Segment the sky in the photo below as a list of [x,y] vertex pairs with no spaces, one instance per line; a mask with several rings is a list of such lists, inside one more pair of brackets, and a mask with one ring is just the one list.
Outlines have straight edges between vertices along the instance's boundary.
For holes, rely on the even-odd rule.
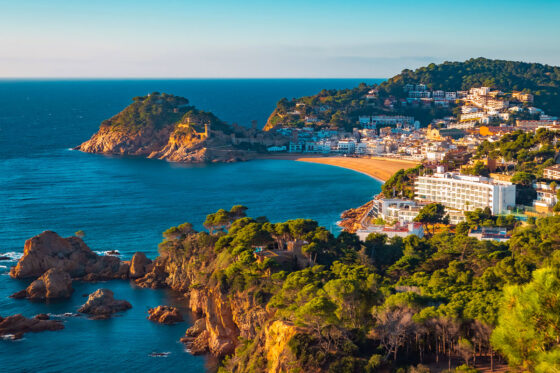
[[257,78],[268,77],[289,78],[387,78],[406,68],[416,68],[433,62],[460,61],[473,57],[485,57],[560,65],[560,21],[560,0],[505,1],[499,0],[442,1],[368,0],[317,1],[313,0],[252,1],[178,0],[71,0],[0,0],[0,78],[163,78]]

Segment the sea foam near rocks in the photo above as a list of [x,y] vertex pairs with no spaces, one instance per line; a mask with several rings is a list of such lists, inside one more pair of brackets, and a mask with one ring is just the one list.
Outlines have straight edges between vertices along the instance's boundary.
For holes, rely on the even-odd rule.
[[23,254],[24,253],[20,252],[10,251],[11,252],[1,253],[0,252],[0,257],[2,257],[2,256],[10,258],[9,261],[17,261],[22,258]]

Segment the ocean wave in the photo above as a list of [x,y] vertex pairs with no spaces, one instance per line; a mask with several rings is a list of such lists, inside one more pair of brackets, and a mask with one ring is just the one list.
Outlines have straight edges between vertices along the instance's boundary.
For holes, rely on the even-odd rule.
[[157,352],[153,352],[148,355],[151,357],[163,357],[167,358],[171,353],[172,352],[160,352],[162,353]]
[[26,338],[19,338],[18,340],[14,334],[2,334],[4,335],[0,335],[0,337],[2,340],[9,341],[21,341],[25,339]]
[[24,253],[11,251],[12,252],[0,253],[0,257],[8,257],[10,261],[15,261],[20,260]]
[[78,313],[66,312],[67,313],[57,314],[48,313],[48,316],[52,318],[59,319],[71,317],[76,317],[80,315]]
[[119,256],[121,255],[119,251],[115,250],[108,250],[104,251],[95,251],[96,254],[104,256]]
[[9,267],[1,265],[0,264],[0,269],[6,269]]

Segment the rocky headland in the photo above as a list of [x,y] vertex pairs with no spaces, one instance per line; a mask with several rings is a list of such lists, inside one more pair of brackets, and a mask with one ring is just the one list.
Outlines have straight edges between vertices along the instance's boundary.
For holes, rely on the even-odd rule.
[[[193,230],[191,225],[185,224],[187,228],[175,227],[164,233],[165,240],[160,244],[160,256],[154,260],[152,269],[145,276],[134,280],[139,286],[151,288],[169,288],[183,294],[195,320],[194,324],[187,330],[181,342],[185,343],[188,351],[194,355],[209,354],[219,358],[230,356],[225,370],[238,372],[253,371],[282,372],[294,368],[304,368],[294,357],[292,350],[288,343],[294,336],[305,334],[307,329],[297,326],[291,321],[278,318],[275,308],[266,306],[271,294],[255,285],[235,285],[236,280],[226,279],[236,259],[227,252],[233,248],[228,244],[222,245],[230,240],[223,236],[223,232],[210,234]],[[213,218],[228,226],[237,219],[245,222],[244,214],[238,215],[234,208],[230,211],[221,210]],[[150,315],[165,314],[164,309],[160,307],[150,310]],[[238,352],[244,345],[245,341],[251,341],[250,351]],[[292,268],[294,260],[290,260],[285,264],[288,268]],[[264,276],[263,281],[268,282],[264,271],[259,277]]]
[[113,117],[102,122],[99,130],[89,140],[75,148],[84,152],[117,155],[138,156],[165,160],[174,162],[193,163],[226,162],[245,161],[256,157],[266,151],[266,146],[285,144],[287,140],[271,133],[258,131],[255,124],[250,128],[227,124],[211,113],[198,110],[185,98],[156,92],[147,96],[134,98],[133,103]]
[[[285,290],[286,276],[304,269],[312,259],[302,252],[302,237],[322,237],[313,244],[318,245],[323,239],[333,242],[334,237],[311,220],[300,219],[283,223],[274,224],[246,217],[244,206],[234,206],[230,211],[222,210],[208,216],[205,225],[209,231],[196,232],[188,222],[164,232],[164,240],[159,246],[160,255],[152,262],[144,253],[137,252],[129,263],[116,257],[96,255],[79,237],[64,238],[51,231],[44,232],[26,241],[24,254],[10,273],[13,278],[36,278],[30,286],[15,295],[31,299],[44,299],[67,297],[72,291],[72,280],[91,280],[130,279],[139,286],[153,289],[168,288],[181,293],[195,321],[181,340],[192,354],[210,354],[218,358],[224,358],[224,368],[228,371],[247,372],[256,371],[279,372],[295,369],[302,371],[324,371],[320,369],[309,369],[313,365],[326,367],[337,359],[338,351],[324,350],[328,357],[318,365],[298,356],[301,343],[305,343],[313,350],[322,349],[321,334],[316,335],[310,327],[303,324],[299,314],[287,310],[295,302],[284,297],[293,294],[292,290],[279,297]],[[112,291],[98,288],[78,311],[94,319],[105,319],[132,307],[126,300],[116,300]],[[169,324],[182,321],[182,316],[176,308],[165,306],[150,309],[148,319],[160,323]],[[28,321],[18,316],[18,322],[23,324],[22,330],[38,330],[40,318]],[[61,328],[57,323],[40,324],[42,328]],[[275,261],[266,256],[277,256]],[[255,247],[261,247],[258,255]],[[9,328],[6,333],[17,329]]]

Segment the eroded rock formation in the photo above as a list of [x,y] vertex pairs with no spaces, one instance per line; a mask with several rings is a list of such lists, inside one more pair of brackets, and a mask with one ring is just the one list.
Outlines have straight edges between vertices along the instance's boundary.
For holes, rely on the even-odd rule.
[[15,314],[17,315],[9,316],[4,318],[0,316],[0,336],[5,337],[11,337],[11,339],[21,339],[25,333],[32,332],[53,331],[65,328],[62,322],[49,319],[48,315],[42,314],[38,315],[33,318],[27,318],[20,314]]
[[138,278],[144,276],[151,269],[151,265],[152,261],[146,257],[146,255],[142,252],[136,252],[133,256],[130,263],[130,267],[129,276],[133,279]]
[[26,298],[34,300],[41,300],[52,299],[69,298],[72,294],[73,290],[72,285],[72,279],[68,273],[58,268],[51,268],[36,280],[34,281],[25,289],[12,295],[13,298]]
[[155,322],[165,324],[173,324],[184,321],[182,316],[179,310],[175,307],[161,305],[154,308],[149,309],[148,312],[149,314],[148,319]]
[[78,312],[87,314],[96,319],[103,319],[111,317],[115,313],[124,311],[133,307],[127,300],[114,300],[114,293],[108,289],[99,289],[90,295],[89,296],[87,301],[83,306],[78,309]]
[[57,268],[67,273],[73,278],[89,280],[127,279],[129,272],[129,265],[118,258],[113,256],[100,256],[95,253],[78,237],[63,238],[53,231],[46,231],[29,239],[25,243],[23,256],[18,262],[16,266],[11,268],[10,273],[11,278],[38,278],[51,268]]

